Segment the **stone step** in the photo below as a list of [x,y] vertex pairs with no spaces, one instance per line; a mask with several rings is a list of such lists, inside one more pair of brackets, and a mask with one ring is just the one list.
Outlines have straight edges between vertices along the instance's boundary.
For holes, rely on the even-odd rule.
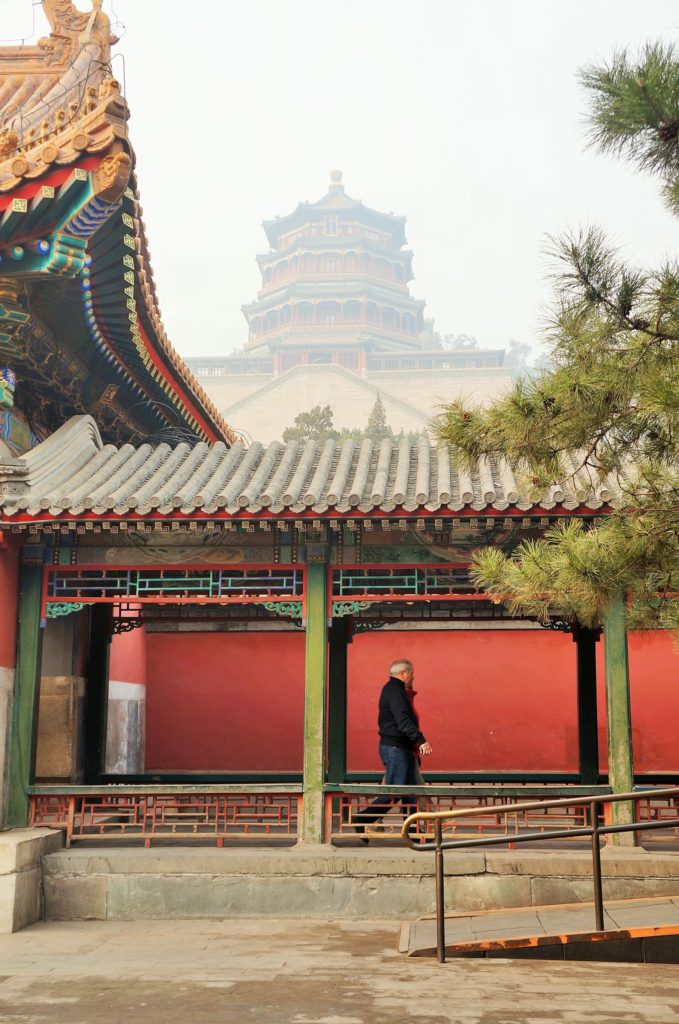
[[[258,915],[364,919],[379,918],[404,919],[434,911],[433,856],[399,846],[342,847],[297,845],[289,848],[236,845],[222,848],[184,845],[151,847],[99,845],[94,849],[84,845],[46,855],[42,863],[46,917],[53,920],[112,919],[116,920],[253,917]],[[570,849],[565,851],[449,851],[445,863],[447,912],[476,912],[488,909],[586,901],[592,898],[591,855]],[[620,850],[602,855],[605,899],[676,894],[679,875],[679,853]]]

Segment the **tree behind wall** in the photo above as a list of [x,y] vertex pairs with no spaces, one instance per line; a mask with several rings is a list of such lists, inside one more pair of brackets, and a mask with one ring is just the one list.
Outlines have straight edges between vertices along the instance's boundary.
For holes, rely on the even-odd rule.
[[[316,406],[307,412],[300,413],[295,417],[294,426],[286,428],[282,435],[283,442],[312,440],[318,443],[323,443],[329,439],[342,441],[349,440],[359,443],[368,438],[378,445],[385,437],[395,441],[403,435],[403,430],[397,436],[387,422],[386,411],[381,398],[378,394],[365,427],[345,428],[339,431],[333,427],[333,412],[331,406]],[[417,440],[418,433],[411,433],[407,435],[413,443]]]
[[310,441],[323,442],[329,439],[339,439],[339,432],[333,428],[333,413],[330,405],[323,406],[317,405],[307,412],[298,413],[294,420],[294,426],[286,428],[282,435],[283,442],[296,441]]

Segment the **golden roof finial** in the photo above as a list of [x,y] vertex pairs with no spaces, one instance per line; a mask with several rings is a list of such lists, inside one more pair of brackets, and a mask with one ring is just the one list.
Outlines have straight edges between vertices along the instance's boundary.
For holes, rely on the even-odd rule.
[[338,170],[332,170],[330,173],[330,189],[335,190],[344,191],[344,187],[342,183],[342,171]]

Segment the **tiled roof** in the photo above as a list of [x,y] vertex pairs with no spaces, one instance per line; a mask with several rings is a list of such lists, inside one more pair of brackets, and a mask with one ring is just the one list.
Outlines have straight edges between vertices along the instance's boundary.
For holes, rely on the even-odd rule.
[[91,511],[97,514],[196,512],[217,513],[347,512],[447,510],[454,512],[537,508],[599,508],[614,498],[613,488],[577,477],[564,487],[556,485],[535,501],[521,494],[510,466],[498,459],[482,458],[471,473],[462,466],[453,448],[437,448],[425,434],[413,445],[406,437],[397,443],[301,442],[242,445],[239,441],[229,449],[222,443],[175,446],[143,444],[139,447],[104,445],[92,417],[82,416],[73,418],[34,450],[6,464],[0,461],[0,517],[5,518],[21,513],[78,516]]

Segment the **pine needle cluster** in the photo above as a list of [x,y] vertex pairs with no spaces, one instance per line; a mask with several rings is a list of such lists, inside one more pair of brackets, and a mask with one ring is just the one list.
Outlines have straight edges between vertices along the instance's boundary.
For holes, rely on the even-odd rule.
[[[554,303],[547,331],[553,367],[535,377],[520,379],[505,397],[486,410],[456,402],[442,410],[434,425],[440,438],[459,447],[462,458],[472,465],[483,455],[499,452],[507,458],[530,492],[569,476],[579,481],[612,478],[617,494],[616,511],[588,530],[572,522],[549,531],[541,541],[521,544],[510,558],[495,549],[479,551],[474,558],[474,578],[479,586],[502,597],[512,610],[546,618],[556,613],[591,626],[601,623],[607,602],[616,594],[627,594],[635,624],[679,625],[679,602],[667,599],[679,591],[679,264],[668,260],[656,270],[639,269],[626,263],[596,227],[550,240],[549,253],[553,267]],[[591,97],[590,124],[593,145],[624,157],[660,177],[670,210],[679,214],[679,62],[672,47],[646,46],[635,64],[622,52],[608,66],[583,70],[582,80]]]

